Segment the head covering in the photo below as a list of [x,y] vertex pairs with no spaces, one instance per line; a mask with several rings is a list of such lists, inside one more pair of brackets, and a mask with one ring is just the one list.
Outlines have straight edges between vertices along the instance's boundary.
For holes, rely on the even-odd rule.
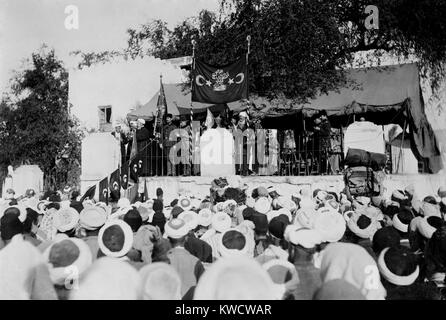
[[391,227],[392,226],[388,226],[380,229],[376,231],[373,237],[373,250],[377,253],[379,253],[384,249],[388,247],[392,247],[397,246],[400,244],[401,239],[400,235],[395,228]]
[[266,235],[266,234],[268,230],[268,220],[266,215],[258,213],[253,214],[248,220],[252,221],[253,222],[255,227],[254,229],[256,234],[262,235]]
[[230,217],[224,212],[218,212],[213,215],[211,224],[213,229],[217,231],[218,232],[223,232],[227,230],[231,227],[232,222]]
[[378,258],[378,267],[381,274],[388,282],[398,286],[408,286],[414,283],[419,275],[419,267],[417,263],[415,255],[408,249],[398,245],[397,247],[385,248],[380,254]]
[[189,231],[189,227],[184,220],[178,218],[174,218],[165,224],[165,232],[167,236],[168,237],[174,239],[178,239],[183,237],[187,235]]
[[344,219],[342,215],[338,213],[328,209],[318,210],[316,213],[314,223],[314,229],[318,231],[322,236],[323,242],[335,242],[340,240],[344,235],[346,228],[346,224]]
[[84,208],[80,214],[79,219],[79,224],[84,228],[88,230],[94,230],[98,229],[104,225],[107,219],[107,215],[105,211],[99,207],[95,206],[91,207]]
[[141,278],[142,288],[141,296],[143,300],[181,300],[181,287],[182,283],[177,271],[169,264],[162,262],[155,262],[140,268],[139,273]]
[[187,211],[191,210],[192,206],[191,200],[184,196],[181,196],[178,201],[178,206],[182,208],[184,210],[182,211]]
[[60,237],[45,250],[43,254],[45,259],[47,262],[51,280],[54,284],[61,285],[65,284],[67,280],[70,280],[66,271],[73,267],[76,271],[76,276],[81,276],[89,268],[92,263],[92,256],[91,251],[85,241],[76,238]]
[[86,274],[84,279],[81,282],[78,290],[74,290],[71,296],[71,300],[138,300],[140,293],[140,288],[141,280],[139,275],[135,268],[131,266],[128,262],[108,257],[103,257],[96,260]]
[[247,254],[248,250],[247,240],[244,234],[236,229],[231,228],[222,233],[222,236],[218,238],[220,239],[219,246],[219,252],[222,257],[228,257],[238,255],[243,255]]
[[150,200],[145,203],[141,204],[137,209],[142,219],[142,222],[152,222],[153,216],[155,213],[154,209],[153,208],[154,203],[153,200]]
[[426,197],[423,201],[420,208],[420,213],[424,216],[436,216],[441,217],[441,214],[439,206],[434,199],[430,197]]
[[125,198],[121,198],[118,200],[117,207],[118,208],[129,207],[131,206],[130,201],[129,199]]
[[404,191],[402,190],[395,190],[392,192],[391,199],[391,200],[400,203],[408,200],[408,198]]
[[344,280],[340,279],[335,279],[325,283],[318,289],[314,295],[313,300],[365,300],[365,298],[362,294],[360,290],[348,282]]
[[190,211],[183,211],[178,217],[178,219],[182,219],[185,222],[188,229],[188,231],[197,229],[198,223],[198,215],[196,212]]
[[0,220],[0,230],[1,238],[4,240],[8,240],[12,239],[15,235],[20,234],[23,232],[23,227],[24,229],[22,222],[19,220],[18,215],[10,213],[6,213]]
[[132,247],[133,241],[133,233],[131,227],[127,223],[122,220],[117,219],[108,221],[99,231],[98,240],[100,250],[107,256],[111,257],[118,258],[125,256],[129,251]]
[[23,223],[26,219],[27,214],[26,209],[26,207],[21,205],[14,205],[7,207],[2,214],[2,215],[9,214],[14,214],[18,216],[19,221]]
[[356,211],[350,218],[347,222],[347,225],[351,232],[352,232],[357,236],[363,239],[368,239],[372,240],[375,233],[381,226],[377,220],[369,218],[368,216],[364,214],[360,211]]
[[261,265],[268,273],[274,283],[279,285],[284,284],[292,280],[299,282],[299,279],[297,271],[294,265],[288,261],[281,259],[272,259]]
[[276,238],[280,239],[284,239],[284,235],[286,228],[289,224],[290,223],[287,216],[283,215],[279,215],[275,217],[269,222],[268,229],[269,233]]
[[406,209],[402,209],[399,213],[394,215],[392,221],[392,226],[396,229],[401,232],[406,233],[409,231],[409,227],[410,223],[413,218],[413,216],[410,210]]
[[275,285],[266,271],[262,268],[260,264],[254,260],[243,256],[236,256],[238,257],[221,258],[211,265],[200,278],[194,293],[194,300],[277,300],[282,298],[284,291],[280,291],[279,286]]
[[258,213],[267,214],[271,209],[271,205],[270,200],[264,197],[260,197],[262,198],[258,198],[255,203],[254,208]]
[[257,193],[258,197],[268,197],[269,193],[267,189],[265,187],[261,186],[257,188]]
[[171,211],[171,215],[173,218],[177,218],[179,215],[180,214],[184,211],[180,206],[174,206],[172,210]]
[[446,187],[444,186],[440,186],[437,192],[438,196],[441,198],[446,198]]
[[145,120],[140,118],[137,120],[140,124],[145,125]]
[[301,227],[294,225],[289,225],[285,231],[285,239],[295,245],[299,245],[307,249],[313,248],[320,244],[324,241],[323,237],[318,230],[310,229]]
[[124,216],[123,221],[127,223],[131,228],[133,232],[137,232],[138,230],[141,226],[143,221],[141,216],[138,210],[136,209],[130,209]]
[[198,224],[201,226],[207,227],[211,224],[212,220],[212,212],[210,209],[206,208],[202,209],[201,209],[198,214]]
[[53,216],[53,223],[57,230],[61,232],[66,232],[75,229],[78,224],[79,220],[79,213],[73,208],[69,207],[67,208],[62,208],[56,212]]
[[353,285],[360,290],[367,300],[384,300],[386,295],[386,291],[381,283],[378,268],[374,260],[364,248],[358,245],[349,243],[331,243],[322,251],[321,272],[321,278],[323,283],[337,279],[342,279]]
[[434,219],[441,219],[441,218],[434,216],[430,217],[417,217],[413,219],[412,220],[410,224],[410,230],[417,232],[425,238],[430,239],[435,231],[438,229],[432,225],[431,224]]

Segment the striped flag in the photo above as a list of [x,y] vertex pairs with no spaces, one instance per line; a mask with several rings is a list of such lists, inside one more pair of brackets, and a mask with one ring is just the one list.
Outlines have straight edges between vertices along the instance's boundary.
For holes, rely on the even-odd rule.
[[166,120],[167,113],[167,103],[164,88],[162,81],[162,75],[160,75],[160,87],[157,104],[156,118],[155,120],[154,133],[155,137],[157,134],[160,138],[160,141],[164,141],[162,136],[163,132],[163,127]]

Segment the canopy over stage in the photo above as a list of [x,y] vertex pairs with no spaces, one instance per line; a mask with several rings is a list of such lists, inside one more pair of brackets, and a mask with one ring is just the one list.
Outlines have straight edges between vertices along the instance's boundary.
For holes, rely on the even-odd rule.
[[[432,159],[440,157],[440,153],[434,132],[426,117],[420,86],[419,71],[416,63],[370,68],[349,69],[345,71],[348,85],[337,90],[322,94],[304,104],[297,104],[290,100],[277,99],[273,100],[268,100],[262,97],[251,96],[250,116],[263,119],[262,124],[264,128],[291,128],[297,130],[309,129],[312,123],[311,118],[321,110],[326,110],[333,128],[345,127],[352,123],[354,118],[365,117],[367,121],[380,125],[396,123],[402,127],[407,126],[412,149],[417,158]],[[205,112],[208,107],[213,112],[225,110],[226,105],[214,105],[191,102],[190,89],[185,89],[183,84],[164,84],[168,112],[174,115],[189,114],[191,109],[196,113]],[[139,117],[149,120],[155,116],[157,107],[158,92],[148,103],[128,114],[128,118],[135,119]],[[245,100],[227,104],[229,109],[237,113],[248,108]],[[434,173],[443,168],[429,164]]]

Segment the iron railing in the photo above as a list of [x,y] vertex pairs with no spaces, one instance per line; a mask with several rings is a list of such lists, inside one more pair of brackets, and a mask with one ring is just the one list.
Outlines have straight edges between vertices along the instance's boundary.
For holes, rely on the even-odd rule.
[[[331,175],[342,174],[344,157],[343,148],[343,136],[340,132],[339,134],[333,134],[328,137],[319,137],[309,134],[305,134],[294,136],[295,144],[293,148],[283,146],[278,148],[277,152],[273,155],[269,148],[265,148],[267,157],[273,157],[273,163],[270,158],[266,165],[260,164],[257,158],[257,148],[251,148],[254,160],[249,166],[246,152],[247,148],[245,143],[245,152],[242,165],[236,165],[236,173],[243,176],[252,175],[306,176],[313,175]],[[193,162],[181,163],[172,166],[169,163],[168,155],[171,149],[163,147],[156,139],[140,144],[139,149],[138,156],[142,161],[142,165],[139,172],[139,176],[199,176],[200,172],[199,155]],[[180,156],[182,151],[177,151]]]

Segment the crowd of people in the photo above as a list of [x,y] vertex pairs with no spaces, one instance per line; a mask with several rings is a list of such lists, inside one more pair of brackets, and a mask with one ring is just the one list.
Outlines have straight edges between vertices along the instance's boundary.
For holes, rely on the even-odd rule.
[[[255,175],[298,175],[298,158],[305,158],[306,166],[312,167],[321,174],[335,174],[340,171],[339,166],[341,150],[338,143],[333,140],[338,137],[337,130],[332,129],[325,110],[321,110],[314,118],[313,124],[307,131],[298,126],[294,129],[263,129],[262,121],[258,118],[251,118],[247,112],[243,111],[236,115],[225,112],[210,114],[206,119],[194,120],[200,123],[195,129],[199,134],[195,136],[191,127],[191,116],[183,114],[176,118],[168,112],[161,128],[153,128],[154,122],[146,122],[143,118],[129,122],[129,129],[124,129],[122,123],[115,123],[113,135],[119,141],[121,150],[121,165],[130,161],[135,139],[137,145],[136,152],[141,155],[141,159],[143,163],[142,176],[157,176],[200,175],[200,157],[199,152],[200,138],[207,129],[225,129],[234,136],[234,159],[235,173],[242,176]],[[269,161],[259,160],[257,143],[264,145],[268,151]],[[180,163],[173,163],[169,155],[173,147],[182,158]],[[256,134],[259,129],[265,130],[265,137],[260,141]],[[172,132],[178,129],[183,129],[176,134],[177,139],[173,139]],[[237,134],[245,135],[238,141]]]
[[393,192],[390,199],[382,197],[347,197],[344,191],[302,189],[287,197],[278,187],[265,185],[250,189],[239,180],[220,178],[213,182],[209,195],[203,199],[182,195],[167,204],[162,189],[158,188],[155,199],[132,203],[127,198],[113,199],[107,204],[87,198],[81,200],[79,192],[68,189],[37,195],[33,189],[18,199],[11,189],[0,203],[0,299],[117,299],[222,300],[226,299],[285,300],[412,300],[441,300],[445,298],[446,254],[446,188],[439,187],[437,194],[420,198],[412,185]]

